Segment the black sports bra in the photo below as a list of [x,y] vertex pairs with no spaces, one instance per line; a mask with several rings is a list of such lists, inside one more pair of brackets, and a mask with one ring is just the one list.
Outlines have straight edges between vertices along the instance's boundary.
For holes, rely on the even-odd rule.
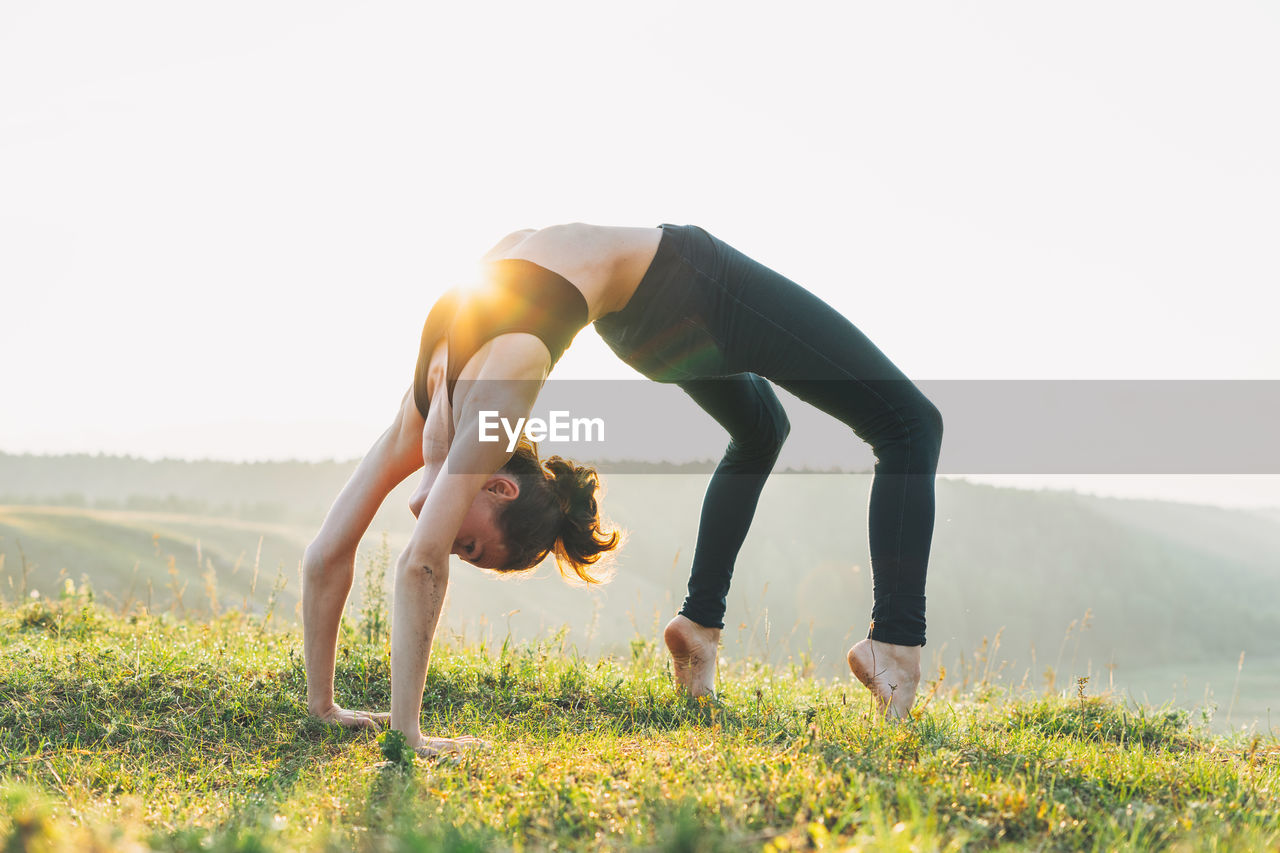
[[432,353],[442,337],[447,337],[446,390],[451,407],[456,381],[465,364],[485,342],[501,334],[521,331],[535,335],[547,346],[553,367],[589,317],[588,305],[580,290],[560,275],[533,262],[521,259],[501,259],[487,263],[485,281],[481,287],[474,289],[453,288],[445,293],[430,310],[422,335],[414,382],[415,403],[423,417],[427,417],[430,401],[427,378]]

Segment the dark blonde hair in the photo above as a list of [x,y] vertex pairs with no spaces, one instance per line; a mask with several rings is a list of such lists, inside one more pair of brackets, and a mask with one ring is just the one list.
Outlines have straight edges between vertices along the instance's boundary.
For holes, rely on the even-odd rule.
[[519,482],[519,493],[495,520],[503,533],[511,557],[497,572],[516,572],[534,568],[553,552],[561,574],[567,578],[572,574],[588,585],[607,581],[607,574],[587,571],[604,554],[618,548],[622,536],[616,528],[607,532],[602,529],[598,501],[600,486],[598,471],[591,466],[580,466],[557,455],[540,461],[536,444],[522,435],[510,460],[500,470]]

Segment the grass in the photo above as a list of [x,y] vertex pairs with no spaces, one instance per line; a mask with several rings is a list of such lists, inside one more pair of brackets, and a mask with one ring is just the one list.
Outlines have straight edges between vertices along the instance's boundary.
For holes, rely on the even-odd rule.
[[[490,747],[462,758],[421,759],[401,752],[392,738],[342,730],[307,717],[300,635],[234,609],[204,622],[134,608],[123,614],[100,606],[87,587],[68,584],[58,600],[38,599],[0,606],[0,844],[7,850],[551,850],[637,849],[678,851],[831,849],[952,850],[1274,849],[1280,845],[1280,744],[1273,738],[1212,737],[1183,711],[1125,706],[1077,684],[1068,694],[1028,695],[982,682],[965,691],[924,684],[928,704],[908,726],[887,726],[872,719],[860,686],[803,678],[799,666],[772,668],[741,662],[724,667],[719,701],[690,703],[674,692],[661,647],[638,637],[628,657],[584,658],[557,636],[532,644],[493,646],[440,637],[426,686],[422,724],[427,734],[482,736]],[[371,591],[362,610],[345,624],[336,674],[339,703],[382,710],[390,705],[385,602]]]

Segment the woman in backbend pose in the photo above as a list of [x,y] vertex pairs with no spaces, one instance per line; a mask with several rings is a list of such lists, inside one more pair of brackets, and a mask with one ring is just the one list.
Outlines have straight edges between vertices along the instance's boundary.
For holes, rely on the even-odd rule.
[[512,233],[486,254],[486,276],[479,289],[450,291],[430,310],[414,380],[391,427],[379,438],[340,493],[304,557],[303,614],[309,709],[319,717],[348,725],[373,726],[388,716],[340,709],[334,702],[333,679],[339,618],[351,585],[357,545],[387,493],[415,470],[426,469],[410,503],[418,521],[396,568],[392,636],[392,725],[425,751],[459,747],[463,741],[422,738],[419,720],[431,645],[447,585],[450,553],[484,569],[524,571],[554,552],[559,567],[591,582],[590,564],[617,544],[617,534],[600,529],[596,471],[553,457],[542,463],[526,441],[512,455],[504,442],[478,442],[480,411],[498,411],[511,422],[528,416],[542,383],[577,331],[590,322],[615,353],[650,379],[677,384],[728,431],[730,441],[705,494],[686,600],[664,632],[678,682],[694,697],[710,693],[714,685],[717,649],[734,562],[790,425],[769,381],[846,423],[876,454],[868,516],[874,599],[869,635],[848,650],[848,664],[890,718],[908,717],[920,676],[920,653],[925,641],[925,581],[934,517],[934,480],[943,428],[939,412],[889,359],[849,321],[808,291],[696,226],[602,227],[577,223]]

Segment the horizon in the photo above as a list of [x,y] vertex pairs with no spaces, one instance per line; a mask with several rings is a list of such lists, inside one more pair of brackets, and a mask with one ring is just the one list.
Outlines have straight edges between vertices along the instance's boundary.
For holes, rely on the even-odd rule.
[[[1046,491],[1109,499],[1162,502],[1248,512],[1280,512],[1280,477],[1232,477],[1153,475],[1142,477],[994,475],[939,474],[938,479],[1033,492]],[[13,453],[0,449],[0,457],[115,459],[147,463],[217,464],[248,465],[294,464],[355,466],[361,457],[337,458],[281,458],[241,459],[210,457],[156,457],[100,452],[52,453]],[[578,460],[598,467],[604,475],[630,475],[644,472],[609,471],[609,467],[637,465],[685,468],[680,474],[709,474],[719,460],[707,457],[680,461],[624,458]],[[824,469],[780,465],[773,472],[778,475],[870,475],[870,469]]]

